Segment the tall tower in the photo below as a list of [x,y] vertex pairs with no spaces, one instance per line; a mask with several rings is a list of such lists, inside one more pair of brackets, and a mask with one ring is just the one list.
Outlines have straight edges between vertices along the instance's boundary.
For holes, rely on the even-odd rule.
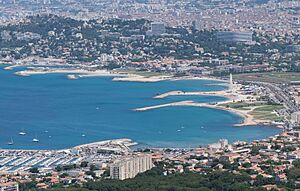
[[233,78],[231,73],[230,74],[229,85],[229,89],[233,94],[234,89]]

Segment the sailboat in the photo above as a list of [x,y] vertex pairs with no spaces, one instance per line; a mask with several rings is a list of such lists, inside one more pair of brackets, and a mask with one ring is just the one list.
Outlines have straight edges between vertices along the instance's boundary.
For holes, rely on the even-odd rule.
[[26,135],[26,133],[23,128],[22,131],[19,132],[19,135],[23,135],[21,136]]
[[14,143],[13,139],[11,138],[9,142],[6,144],[10,145],[13,145]]

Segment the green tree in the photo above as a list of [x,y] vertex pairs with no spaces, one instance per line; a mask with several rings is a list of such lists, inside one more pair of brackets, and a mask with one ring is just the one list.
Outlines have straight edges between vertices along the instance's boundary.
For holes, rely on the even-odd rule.
[[29,172],[34,173],[39,173],[39,171],[37,167],[33,167],[29,169]]

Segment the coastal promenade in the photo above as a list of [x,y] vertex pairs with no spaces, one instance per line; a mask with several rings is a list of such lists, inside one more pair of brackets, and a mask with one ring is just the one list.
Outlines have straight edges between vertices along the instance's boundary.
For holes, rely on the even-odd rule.
[[217,96],[226,97],[230,99],[234,98],[233,97],[233,95],[229,93],[228,94],[228,90],[223,90],[225,91],[217,91],[201,92],[189,92],[177,91],[173,91],[162,94],[153,97],[156,99],[160,99],[165,98],[171,96],[185,96],[185,95],[189,96],[196,95],[200,96],[202,95]]
[[[165,104],[158,105],[145,107],[141,108],[137,108],[133,110],[135,111],[145,111],[155,109],[166,107],[175,106],[194,106],[198,105],[198,104],[192,101],[179,101],[181,102],[176,102]],[[200,105],[203,106],[203,104]]]

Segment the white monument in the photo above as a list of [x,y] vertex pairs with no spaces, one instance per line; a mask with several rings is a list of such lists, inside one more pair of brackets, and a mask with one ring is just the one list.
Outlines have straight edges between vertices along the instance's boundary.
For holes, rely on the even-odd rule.
[[234,93],[234,86],[232,74],[230,72],[229,86],[229,91],[232,93]]

